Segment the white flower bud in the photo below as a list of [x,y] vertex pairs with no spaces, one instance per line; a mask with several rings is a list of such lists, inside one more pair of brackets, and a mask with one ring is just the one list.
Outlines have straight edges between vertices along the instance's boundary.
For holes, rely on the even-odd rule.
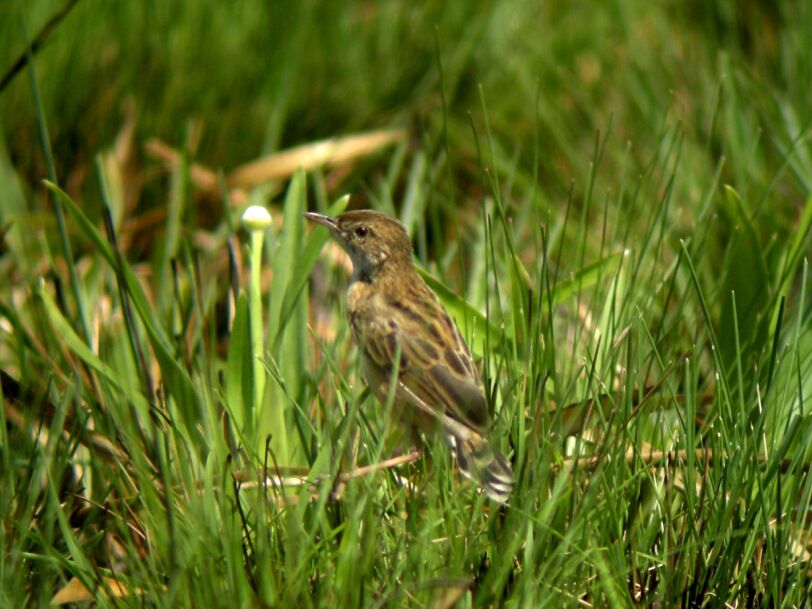
[[271,224],[271,216],[265,207],[260,205],[254,205],[247,208],[242,215],[242,225],[249,231],[266,230]]

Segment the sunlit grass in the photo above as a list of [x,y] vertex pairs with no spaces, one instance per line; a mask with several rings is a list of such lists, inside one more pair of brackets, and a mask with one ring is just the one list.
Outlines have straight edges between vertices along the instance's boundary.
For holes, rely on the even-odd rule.
[[[804,606],[810,603],[809,540],[812,353],[807,261],[812,213],[808,42],[812,10],[787,3],[741,11],[734,3],[653,5],[616,2],[542,6],[521,2],[414,6],[341,4],[199,8],[195,3],[100,5],[82,0],[36,57],[36,74],[23,73],[0,96],[0,361],[4,407],[0,421],[0,606],[38,606],[93,597],[99,606],[481,607]],[[418,264],[463,331],[481,368],[495,419],[492,439],[512,461],[518,482],[509,506],[500,509],[460,478],[443,441],[428,437],[419,458],[409,454],[389,413],[364,391],[342,304],[349,274],[342,254],[300,218],[306,208],[334,214],[347,206],[371,206],[399,216],[413,240]],[[370,154],[247,188],[235,187],[232,169],[270,151],[381,127],[407,130]],[[264,331],[262,367],[253,366],[249,306],[249,236],[238,228],[241,212],[253,202],[271,210],[259,279]],[[0,57],[23,51],[18,3],[0,9]],[[59,4],[44,1],[24,5],[30,37]],[[173,157],[148,158],[140,144],[149,137],[165,141]],[[64,208],[66,228],[61,239],[54,205]],[[48,143],[53,146],[53,172],[42,159]]]

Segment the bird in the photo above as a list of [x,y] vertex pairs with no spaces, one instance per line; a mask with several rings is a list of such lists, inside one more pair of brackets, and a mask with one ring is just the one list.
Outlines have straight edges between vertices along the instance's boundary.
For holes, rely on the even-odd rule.
[[388,214],[373,210],[352,210],[333,217],[313,212],[304,213],[307,219],[329,229],[331,235],[349,256],[353,267],[347,294],[347,315],[362,359],[362,374],[371,391],[383,405],[391,398],[395,415],[417,430],[427,434],[442,432],[463,475],[472,481],[493,500],[505,504],[515,484],[510,463],[487,439],[491,421],[480,378],[469,349],[460,332],[437,297],[418,273],[412,258],[411,242],[404,227]]

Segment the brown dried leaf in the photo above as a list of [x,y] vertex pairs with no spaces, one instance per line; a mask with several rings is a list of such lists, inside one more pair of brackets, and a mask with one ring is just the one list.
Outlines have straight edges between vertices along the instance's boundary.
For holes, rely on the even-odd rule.
[[[93,591],[88,590],[85,586],[78,578],[74,577],[61,589],[57,592],[51,600],[51,605],[64,605],[64,604],[96,600],[99,590]],[[117,580],[110,578],[105,578],[104,584],[113,597],[117,598],[131,595],[129,589]],[[134,594],[141,594],[140,590],[136,589]]]
[[403,130],[379,130],[360,134],[328,139],[295,147],[246,164],[236,168],[228,175],[228,187],[248,189],[271,180],[290,177],[300,168],[307,171],[324,166],[333,166],[351,161],[357,158],[371,154],[387,146],[405,139],[407,133]]

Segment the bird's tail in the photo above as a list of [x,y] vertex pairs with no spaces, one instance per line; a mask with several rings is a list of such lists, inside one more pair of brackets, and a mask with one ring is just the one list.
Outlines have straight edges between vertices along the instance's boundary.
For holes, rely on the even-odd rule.
[[514,479],[510,465],[500,452],[489,443],[487,439],[475,432],[465,430],[469,433],[459,434],[449,434],[448,439],[456,457],[461,473],[480,487],[491,499],[500,503],[506,503],[512,491]]

